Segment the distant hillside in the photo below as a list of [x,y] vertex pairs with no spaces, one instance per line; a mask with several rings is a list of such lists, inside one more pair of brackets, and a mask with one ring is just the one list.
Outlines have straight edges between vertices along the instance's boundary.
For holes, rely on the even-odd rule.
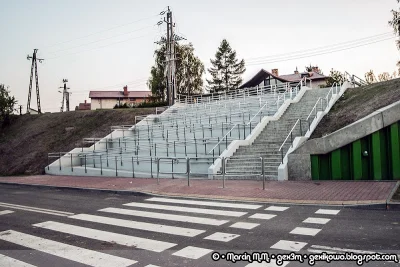
[[5,128],[0,128],[0,175],[4,176],[8,175],[39,174],[44,173],[44,168],[47,164],[47,152],[69,151],[76,147],[81,146],[81,139],[89,137],[104,137],[110,133],[110,126],[119,125],[133,125],[135,116],[155,113],[155,108],[144,108],[142,109],[127,109],[91,111],[75,111],[60,113],[51,113],[39,115],[25,115],[12,117],[12,125]]
[[395,79],[386,82],[376,83],[371,85],[360,87],[347,89],[344,95],[335,104],[330,111],[321,121],[310,138],[311,139],[318,138],[338,130],[368,115],[377,110],[400,100],[400,79]]

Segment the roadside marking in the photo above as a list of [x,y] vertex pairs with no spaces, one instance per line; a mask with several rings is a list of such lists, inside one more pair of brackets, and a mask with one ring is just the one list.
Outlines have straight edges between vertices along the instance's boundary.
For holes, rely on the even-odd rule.
[[251,223],[241,222],[237,222],[230,226],[230,227],[234,228],[247,229],[252,229],[260,225],[261,224],[255,223]]
[[167,214],[161,213],[151,212],[136,210],[132,210],[116,208],[106,208],[104,209],[100,209],[99,211],[119,214],[135,216],[165,220],[177,221],[209,225],[215,225],[219,226],[230,221],[228,220],[222,220],[212,219],[200,217],[185,216],[181,215]]
[[299,227],[297,227],[289,233],[293,234],[304,235],[315,236],[319,231],[320,233],[321,229],[313,228]]
[[303,242],[299,242],[283,240],[281,240],[274,245],[270,247],[274,249],[275,249],[291,251],[300,251],[303,247],[307,245],[307,243]]
[[236,217],[240,217],[248,213],[246,212],[229,211],[223,210],[206,209],[198,208],[193,208],[176,206],[162,205],[151,204],[141,203],[131,202],[133,203],[122,204],[126,206],[145,208],[156,209],[157,209],[173,211],[186,212],[197,213],[215,215],[227,216]]
[[261,219],[268,220],[273,218],[277,216],[273,214],[264,214],[260,213],[256,213],[249,217],[250,218],[257,219]]
[[7,203],[0,202],[0,207],[3,207],[12,209],[23,210],[28,211],[41,213],[54,215],[67,217],[68,216],[74,215],[74,213],[60,211],[47,209],[33,207]]
[[177,199],[165,198],[153,197],[145,200],[150,201],[154,201],[168,203],[184,204],[197,205],[209,206],[218,207],[232,208],[247,209],[257,209],[262,207],[262,205],[244,204],[235,203],[219,202],[204,201],[186,200]]
[[135,229],[153,232],[156,232],[169,234],[183,236],[193,237],[205,232],[205,230],[201,230],[188,228],[171,226],[159,224],[148,223],[128,220],[100,216],[85,214],[77,214],[79,215],[70,216],[69,218],[105,224]]
[[173,255],[177,256],[182,257],[193,259],[198,259],[203,256],[213,251],[209,249],[206,249],[192,246],[188,246],[172,254]]
[[46,253],[63,258],[91,266],[101,267],[116,266],[125,267],[136,263],[136,261],[115,256],[95,251],[58,242],[11,230],[0,232],[0,239],[9,242]]
[[331,219],[322,218],[318,218],[311,217],[307,218],[307,219],[303,221],[303,223],[307,223],[320,224],[325,224],[329,222],[330,220]]
[[283,265],[278,265],[274,259],[271,259],[269,263],[265,262],[261,262],[261,263],[255,261],[245,266],[246,267],[284,267],[290,262],[286,261],[285,261],[281,264]]
[[228,242],[240,236],[241,235],[227,233],[217,232],[213,234],[211,234],[211,235],[204,238],[204,239],[218,241],[224,242]]
[[267,208],[264,210],[275,211],[284,211],[288,209],[289,209],[289,207],[275,206],[271,206]]
[[333,215],[337,215],[340,211],[341,210],[336,210],[324,209],[320,209],[314,213],[318,214]]
[[6,210],[2,211],[0,211],[0,216],[2,215],[11,214],[9,213],[14,213],[14,211]]
[[36,266],[23,262],[7,256],[0,254],[0,266],[6,267],[4,266],[21,267],[36,267]]
[[151,251],[157,252],[161,252],[172,247],[178,244],[143,238],[110,232],[88,228],[67,224],[50,221],[41,223],[35,224],[33,226],[56,231],[88,238],[102,241],[116,243],[121,245],[128,246]]

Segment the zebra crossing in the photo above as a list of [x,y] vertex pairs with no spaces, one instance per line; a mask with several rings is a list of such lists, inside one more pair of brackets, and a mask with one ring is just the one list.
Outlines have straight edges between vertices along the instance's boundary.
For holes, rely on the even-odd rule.
[[[188,260],[203,260],[209,263],[213,263],[209,255],[223,244],[229,244],[246,238],[244,232],[256,230],[260,225],[280,217],[292,207],[228,202],[219,202],[153,197],[142,202],[136,201],[122,204],[118,207],[109,207],[93,210],[93,212],[76,214],[60,212],[63,217],[32,224],[33,228],[48,231],[49,236],[40,236],[36,233],[26,233],[10,229],[0,232],[0,241],[5,242],[68,260],[72,266],[76,263],[92,266],[134,266],[162,267],[161,263],[151,260],[160,257],[173,257],[178,262],[183,259]],[[134,251],[130,257],[116,253],[101,252],[70,243],[66,239],[58,242],[50,237],[56,234],[72,236],[77,239],[82,238],[91,242],[103,242],[125,247],[125,251]],[[290,251],[298,251],[304,248],[307,243],[287,240],[280,240],[270,249]],[[10,255],[0,254],[0,266],[38,266],[31,262],[24,262]],[[297,227],[289,233],[299,235],[315,235],[321,230],[304,227]],[[309,217],[304,220],[303,224],[326,224],[330,219]],[[276,266],[274,265],[253,265],[240,262],[228,266]],[[333,214],[332,211],[318,210],[317,214]],[[146,251],[145,255],[135,258],[139,251]],[[120,233],[128,228],[128,232]],[[49,211],[42,209],[45,213]],[[151,222],[145,220],[150,218]],[[215,261],[213,265],[218,265]]]

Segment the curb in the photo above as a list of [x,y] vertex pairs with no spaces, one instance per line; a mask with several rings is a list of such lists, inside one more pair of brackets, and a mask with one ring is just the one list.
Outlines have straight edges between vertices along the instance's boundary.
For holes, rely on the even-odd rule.
[[[152,196],[173,197],[177,197],[185,199],[192,199],[221,201],[236,202],[247,202],[263,204],[274,204],[306,206],[325,206],[359,209],[387,209],[387,202],[383,201],[376,203],[362,203],[356,204],[337,203],[339,201],[331,201],[338,204],[330,204],[329,201],[320,201],[326,203],[310,203],[310,201],[287,200],[273,201],[269,199],[263,201],[259,199],[243,198],[234,197],[226,198],[214,196],[196,195],[185,195],[162,193],[158,193],[129,190],[118,190],[94,188],[88,188],[65,186],[34,184],[29,184],[10,182],[2,182],[0,184],[17,186],[30,187],[42,189],[59,189],[67,191],[77,191],[97,193],[98,192],[104,193],[119,194],[137,196]],[[393,203],[391,209],[400,209],[400,203]]]

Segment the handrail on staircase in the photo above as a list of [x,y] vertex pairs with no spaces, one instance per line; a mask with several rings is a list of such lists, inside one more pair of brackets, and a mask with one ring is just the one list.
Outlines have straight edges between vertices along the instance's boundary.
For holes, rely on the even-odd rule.
[[223,143],[223,141],[225,138],[227,143],[227,138],[228,134],[229,134],[240,124],[235,124],[225,135],[207,154],[215,153],[214,152],[214,150],[219,146],[222,141]]
[[283,150],[282,150],[284,145],[285,145],[289,137],[291,137],[291,147],[293,144],[293,132],[298,123],[300,123],[300,131],[301,129],[301,121],[302,120],[298,119],[297,120],[289,133],[283,142],[278,151],[282,152],[281,153],[282,161],[283,164]]

